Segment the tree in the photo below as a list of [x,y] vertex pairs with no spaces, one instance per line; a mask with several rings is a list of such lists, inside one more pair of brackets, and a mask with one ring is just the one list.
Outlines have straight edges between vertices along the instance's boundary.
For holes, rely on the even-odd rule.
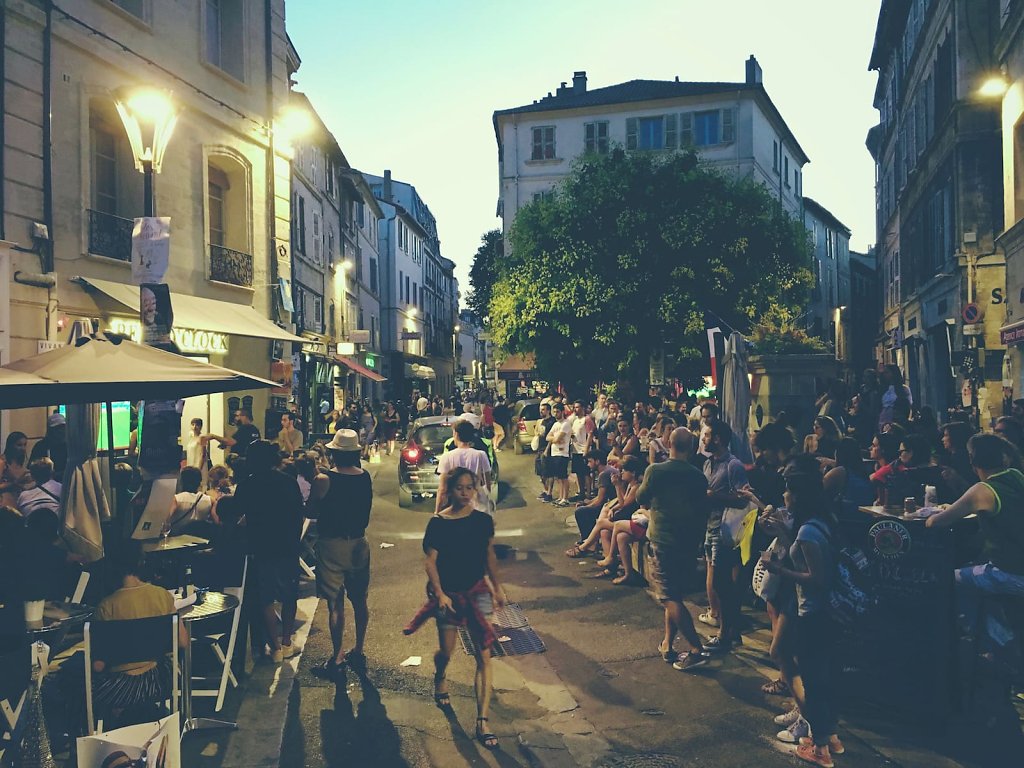
[[501,231],[496,228],[485,233],[475,255],[470,272],[470,281],[471,291],[467,297],[467,305],[480,319],[487,316],[494,286],[499,276],[498,272],[503,250],[503,241]]
[[616,151],[604,156],[583,156],[551,198],[535,200],[518,211],[488,307],[494,342],[509,352],[535,352],[540,374],[575,387],[599,380],[644,382],[651,350],[661,347],[676,366],[670,373],[693,381],[706,347],[705,310],[739,331],[747,330],[768,311],[779,306],[790,311],[802,303],[812,280],[807,233],[759,183],[725,175],[701,163],[692,151],[662,155]]

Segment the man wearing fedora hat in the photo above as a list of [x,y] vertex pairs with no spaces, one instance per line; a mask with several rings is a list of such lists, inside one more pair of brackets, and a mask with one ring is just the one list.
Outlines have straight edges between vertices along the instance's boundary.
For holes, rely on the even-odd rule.
[[[370,550],[365,535],[373,500],[372,479],[360,465],[361,447],[356,430],[339,429],[326,449],[333,468],[329,472],[317,474],[312,485],[306,516],[317,519],[317,559],[316,578],[318,595],[328,601],[330,617],[329,622],[334,655],[319,668],[319,674],[332,678],[343,664],[356,665],[365,663],[364,644],[369,615],[367,600],[370,572]],[[344,600],[346,596],[352,605],[355,623],[355,644],[349,652],[342,650],[345,618]]]

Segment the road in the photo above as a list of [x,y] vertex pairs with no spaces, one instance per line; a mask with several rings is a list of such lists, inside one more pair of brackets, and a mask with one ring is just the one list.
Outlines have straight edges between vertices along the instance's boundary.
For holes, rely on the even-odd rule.
[[[496,692],[491,724],[501,741],[501,750],[490,754],[472,740],[475,717],[471,658],[459,650],[449,672],[454,713],[447,716],[433,705],[431,681],[436,635],[429,625],[408,638],[400,631],[423,602],[425,580],[420,541],[432,508],[401,509],[397,506],[396,455],[373,466],[375,498],[369,536],[372,550],[371,619],[367,646],[368,672],[361,677],[351,672],[339,686],[314,677],[309,671],[330,653],[324,606],[307,597],[301,610],[311,616],[303,656],[279,670],[256,669],[238,712],[242,730],[207,741],[200,737],[188,744],[189,766],[312,768],[348,766],[416,767],[433,766],[655,767],[781,768],[801,763],[776,739],[772,716],[782,711],[783,701],[759,691],[766,678],[767,631],[761,614],[752,614],[744,648],[692,674],[677,672],[659,659],[661,611],[642,589],[587,578],[595,570],[591,560],[573,561],[562,554],[574,537],[565,520],[571,511],[536,502],[537,483],[532,473],[532,456],[500,455],[504,488],[496,517],[497,542],[511,548],[499,564],[510,600],[519,604],[548,649],[543,653],[494,660]],[[916,738],[903,730],[860,719],[857,728],[843,727],[847,751],[836,763],[848,768],[955,768],[966,765],[929,750],[942,746],[933,735]],[[421,656],[421,666],[400,666],[410,656]]]

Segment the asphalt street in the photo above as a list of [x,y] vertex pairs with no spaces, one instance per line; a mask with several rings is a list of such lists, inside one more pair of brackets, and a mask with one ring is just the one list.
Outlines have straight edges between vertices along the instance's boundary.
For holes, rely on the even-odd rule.
[[[661,611],[641,587],[617,587],[593,577],[593,560],[569,560],[562,552],[575,539],[567,523],[572,511],[537,502],[532,456],[501,452],[502,495],[496,516],[497,542],[507,547],[499,565],[510,600],[519,604],[546,647],[546,652],[496,660],[492,728],[500,737],[500,751],[489,753],[474,741],[473,659],[458,649],[449,673],[454,712],[447,714],[433,705],[431,680],[437,635],[429,624],[410,637],[401,632],[424,599],[421,538],[433,505],[410,510],[397,507],[397,454],[373,466],[375,499],[369,532],[372,554],[367,669],[335,685],[310,673],[331,652],[324,607],[307,588],[301,605],[303,654],[279,668],[256,666],[225,713],[241,723],[238,732],[190,735],[184,754],[188,768],[367,766],[551,766],[654,767],[779,768],[801,764],[788,747],[776,741],[772,716],[783,711],[786,701],[760,692],[768,674],[765,616],[751,611],[744,648],[694,673],[677,672],[663,662],[656,650],[661,634]],[[943,735],[910,732],[860,714],[856,722],[844,721],[841,733],[848,749],[835,763],[848,768],[955,768],[972,764],[952,759]],[[409,657],[420,657],[420,665],[401,666]],[[694,595],[691,609],[696,615],[702,595]]]

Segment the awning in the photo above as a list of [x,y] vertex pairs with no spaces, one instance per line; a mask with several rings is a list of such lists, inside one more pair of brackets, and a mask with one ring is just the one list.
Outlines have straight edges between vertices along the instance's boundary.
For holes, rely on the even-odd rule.
[[531,353],[523,355],[511,355],[499,364],[498,369],[501,372],[514,373],[533,373],[535,368],[535,356]]
[[336,356],[336,360],[346,366],[352,371],[369,379],[376,382],[385,382],[387,379],[379,374],[367,368],[348,357]]
[[[171,292],[171,298],[175,326],[239,336],[296,342],[308,341],[281,328],[250,306]],[[84,282],[138,314],[140,304],[140,294],[138,286],[118,283],[89,277],[80,279]]]

